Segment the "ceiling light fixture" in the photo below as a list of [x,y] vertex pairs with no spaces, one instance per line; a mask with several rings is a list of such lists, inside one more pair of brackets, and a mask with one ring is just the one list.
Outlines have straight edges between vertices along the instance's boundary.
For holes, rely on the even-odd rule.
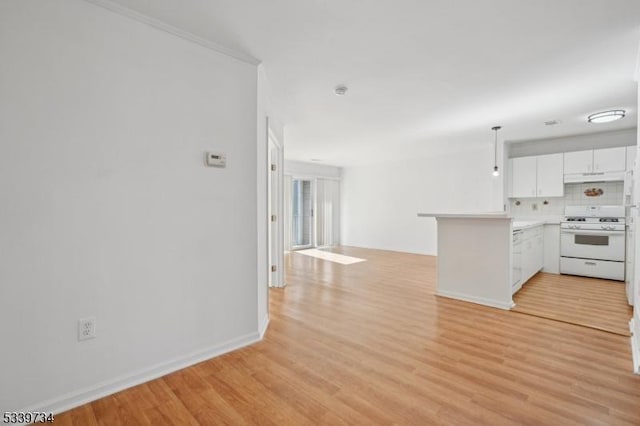
[[341,96],[345,95],[348,89],[347,87],[343,85],[340,85],[335,88],[335,94],[339,96]]
[[624,110],[611,110],[592,114],[588,116],[588,122],[593,123],[606,123],[618,120],[625,117],[626,111]]
[[498,177],[500,173],[497,164],[497,142],[498,132],[501,128],[501,126],[495,126],[490,129],[495,132],[494,149],[494,164],[493,173],[492,173],[494,177]]

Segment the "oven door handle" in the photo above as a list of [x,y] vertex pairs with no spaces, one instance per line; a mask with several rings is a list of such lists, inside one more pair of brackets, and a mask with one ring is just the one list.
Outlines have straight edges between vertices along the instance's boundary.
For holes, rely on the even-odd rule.
[[620,236],[624,238],[625,232],[621,230],[617,231],[603,230],[585,230],[575,229],[577,230],[569,229],[562,229],[560,233],[571,234],[593,235],[612,236]]

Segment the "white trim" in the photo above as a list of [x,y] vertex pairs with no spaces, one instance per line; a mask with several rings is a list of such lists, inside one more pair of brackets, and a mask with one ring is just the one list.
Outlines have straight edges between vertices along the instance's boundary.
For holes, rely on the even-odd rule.
[[247,54],[224,47],[216,43],[175,27],[164,22],[123,6],[110,0],[84,0],[88,2],[118,14],[148,25],[155,28],[181,38],[195,43],[214,51],[252,65],[259,65],[261,61]]
[[262,340],[268,328],[270,321],[269,315],[265,313],[265,315],[261,322],[259,330],[260,340]]
[[320,175],[303,175],[294,173],[286,172],[283,175],[290,176],[295,179],[309,180],[318,179],[324,179],[337,181],[341,181],[341,177],[331,177]]
[[633,367],[633,373],[640,375],[640,341],[639,343],[640,336],[634,333],[634,318],[632,318],[629,323],[630,330],[632,335],[631,338],[631,347]]
[[252,344],[262,340],[259,333],[253,332],[203,350],[196,351],[188,355],[125,375],[109,380],[54,398],[34,404],[28,407],[15,411],[22,412],[50,412],[57,414],[135,386],[158,378],[193,365]]
[[[275,175],[270,169],[270,163],[268,166],[268,173],[270,174],[267,180],[267,184],[271,183],[271,197],[275,198],[276,204],[274,211],[273,209],[273,199],[267,199],[268,209],[278,217],[274,225],[269,219],[267,225],[271,230],[271,237],[273,241],[269,241],[269,248],[272,252],[271,257],[272,264],[276,266],[276,272],[269,271],[271,282],[271,287],[278,288],[285,287],[284,261],[284,176],[283,172],[284,166],[284,150],[282,144],[278,139],[274,131],[271,129],[269,117],[268,116],[267,135],[267,146],[269,162],[277,165]],[[271,158],[272,145],[275,150],[275,158]],[[270,193],[268,188],[267,194]]]
[[515,305],[513,302],[509,303],[505,303],[495,300],[485,298],[470,296],[463,294],[455,292],[446,291],[438,290],[436,293],[437,296],[460,300],[464,301],[501,309],[505,310],[509,310]]

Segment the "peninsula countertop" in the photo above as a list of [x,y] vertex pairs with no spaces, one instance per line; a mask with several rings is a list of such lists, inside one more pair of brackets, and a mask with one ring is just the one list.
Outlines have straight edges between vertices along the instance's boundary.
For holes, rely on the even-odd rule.
[[499,212],[473,213],[418,213],[418,217],[434,217],[449,218],[472,219],[512,219],[506,212]]
[[505,212],[487,212],[485,213],[418,213],[418,217],[428,217],[452,219],[497,219],[512,220],[512,226],[514,230],[521,230],[543,225],[549,223],[549,221],[542,219],[523,219],[510,216]]

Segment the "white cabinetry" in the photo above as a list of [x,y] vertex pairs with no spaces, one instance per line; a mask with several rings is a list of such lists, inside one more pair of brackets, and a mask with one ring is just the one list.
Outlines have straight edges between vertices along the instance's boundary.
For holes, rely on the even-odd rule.
[[521,157],[512,159],[512,179],[513,177],[512,194],[513,197],[535,197],[537,190],[537,157]]
[[543,230],[542,225],[534,228],[524,230],[522,237],[523,244],[522,247],[522,282],[525,282],[543,268],[544,256]]
[[537,159],[537,196],[541,197],[564,196],[564,182],[563,159],[563,154],[554,154],[538,156]]
[[591,173],[593,168],[593,150],[586,150],[588,151],[564,152],[564,174],[572,174]]
[[560,224],[544,224],[544,265],[543,272],[558,274],[560,273],[559,269],[560,255]]
[[514,293],[519,290],[522,286],[527,281],[543,268],[545,255],[544,252],[544,239],[543,226],[541,225],[527,229],[521,231],[519,241],[519,246],[517,249],[514,243],[514,252],[512,258],[518,258],[521,270],[521,278],[518,284],[514,283],[512,288]]
[[609,172],[618,172],[626,170],[626,147],[611,148],[571,152],[564,153],[564,174],[570,174],[598,173]]
[[594,166],[594,172],[609,172],[624,171],[626,168],[626,147],[615,147],[617,148],[600,149],[594,150],[594,158],[593,162]]
[[563,153],[555,154],[536,156],[515,158],[511,160],[510,167],[512,172],[511,197],[543,197],[564,196],[563,163]]

